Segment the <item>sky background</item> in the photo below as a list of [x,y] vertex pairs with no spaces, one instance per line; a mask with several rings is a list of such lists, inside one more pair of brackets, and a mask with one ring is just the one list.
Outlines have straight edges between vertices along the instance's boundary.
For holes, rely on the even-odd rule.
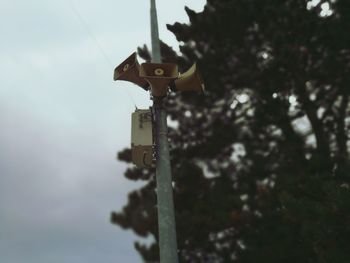
[[[114,68],[144,43],[150,46],[149,11],[149,1],[131,0],[125,1],[113,0],[49,0],[0,0],[0,7],[0,215],[0,262],[5,263],[108,263],[117,262],[140,263],[141,259],[132,246],[137,237],[130,231],[125,231],[108,223],[111,210],[120,210],[127,201],[127,193],[139,187],[138,183],[128,181],[123,175],[126,165],[115,160],[116,152],[130,145],[130,119],[134,106],[126,91],[128,90],[139,108],[150,106],[149,95],[140,88],[124,82],[112,82]],[[196,11],[202,11],[205,0],[187,0],[165,1],[157,0],[160,31],[160,38],[178,50],[178,45],[173,35],[166,30],[166,23],[188,22],[184,8],[185,4]]]

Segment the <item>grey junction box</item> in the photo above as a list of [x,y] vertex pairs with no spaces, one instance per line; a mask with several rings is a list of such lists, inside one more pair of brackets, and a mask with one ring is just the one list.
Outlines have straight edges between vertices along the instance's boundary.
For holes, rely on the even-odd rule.
[[152,119],[152,115],[151,110],[147,109],[137,109],[132,115],[131,141],[132,155],[132,161],[136,166],[141,167],[147,167],[151,166],[153,159],[153,136]]

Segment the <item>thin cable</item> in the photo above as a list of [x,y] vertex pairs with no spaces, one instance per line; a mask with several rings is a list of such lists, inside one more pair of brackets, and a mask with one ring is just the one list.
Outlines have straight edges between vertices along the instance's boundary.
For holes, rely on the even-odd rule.
[[89,26],[85,20],[77,9],[72,0],[68,0],[70,4],[71,9],[78,19],[85,29],[89,35],[95,42],[98,48],[102,54],[109,65],[113,67],[113,64],[110,59],[104,51],[102,47],[97,39],[91,30]]
[[[75,5],[74,6],[73,0],[67,0],[69,1],[69,5],[72,11],[78,19],[79,21],[85,29],[90,37],[92,38],[96,45],[99,50],[105,59],[109,66],[114,67],[114,66],[110,58],[109,57],[103,49],[100,43],[96,37],[93,33],[86,21],[82,16]],[[127,88],[123,88],[123,90],[124,90],[136,109],[138,109],[136,105],[136,103],[131,94]]]

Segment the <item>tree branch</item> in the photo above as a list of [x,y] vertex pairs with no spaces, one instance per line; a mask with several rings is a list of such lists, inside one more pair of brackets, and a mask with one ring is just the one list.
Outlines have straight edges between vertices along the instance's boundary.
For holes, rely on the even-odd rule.
[[347,152],[348,154],[347,148],[347,144],[348,136],[346,132],[345,125],[345,120],[347,107],[349,103],[349,96],[345,90],[344,93],[342,97],[342,100],[339,111],[339,115],[337,119],[337,129],[336,138],[338,149],[337,158],[340,160],[347,158]]
[[309,98],[309,95],[306,90],[304,82],[300,81],[296,75],[295,77],[297,81],[296,86],[296,91],[299,96],[300,101],[305,112],[311,124],[314,133],[316,138],[317,148],[317,152],[326,160],[330,162],[330,153],[329,142],[323,128],[322,122],[317,118],[317,112],[316,108]]

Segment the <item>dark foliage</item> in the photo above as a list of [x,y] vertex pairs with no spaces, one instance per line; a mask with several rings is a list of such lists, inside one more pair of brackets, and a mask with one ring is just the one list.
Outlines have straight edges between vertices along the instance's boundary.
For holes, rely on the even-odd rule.
[[[303,0],[208,0],[203,12],[198,13],[186,8],[190,21],[189,25],[176,23],[167,27],[181,42],[181,56],[177,55],[170,47],[162,43],[163,62],[176,62],[184,72],[193,62],[197,62],[205,81],[207,92],[201,96],[190,93],[169,95],[167,102],[169,116],[178,127],[170,128],[172,165],[180,262],[267,262],[271,263],[290,262],[350,262],[350,161],[349,157],[350,113],[349,93],[350,89],[350,0],[310,2]],[[141,236],[152,235],[157,241],[157,226],[154,170],[144,170],[131,168],[125,174],[129,180],[145,180],[145,186],[129,195],[129,202],[120,213],[113,213],[112,222],[124,228],[131,229]],[[146,262],[158,262],[158,248],[156,242],[149,247],[136,243],[135,247],[141,254]],[[147,47],[139,48],[139,54],[147,60],[150,56]],[[127,150],[118,154],[121,161],[131,161]]]

